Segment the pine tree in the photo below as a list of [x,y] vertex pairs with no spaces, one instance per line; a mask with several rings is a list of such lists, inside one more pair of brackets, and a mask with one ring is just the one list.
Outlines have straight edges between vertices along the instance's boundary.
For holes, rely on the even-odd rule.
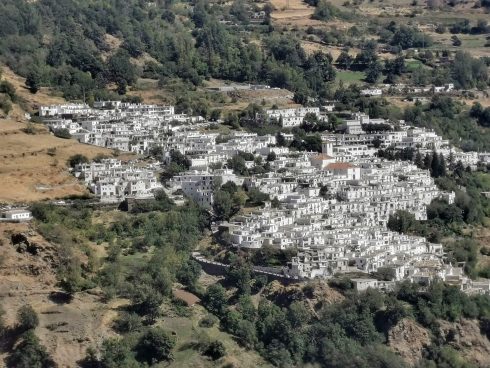
[[448,166],[452,171],[454,168],[455,160],[453,151],[451,150],[449,155],[448,162]]

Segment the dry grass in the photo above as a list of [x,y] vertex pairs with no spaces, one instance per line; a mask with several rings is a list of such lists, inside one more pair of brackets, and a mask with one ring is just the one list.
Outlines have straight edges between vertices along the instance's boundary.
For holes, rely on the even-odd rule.
[[483,107],[490,107],[490,97],[485,97],[479,96],[475,99],[460,99],[461,102],[463,102],[469,106],[472,106],[475,102],[479,102]]
[[131,96],[138,96],[143,99],[144,103],[157,104],[165,104],[174,103],[175,98],[176,97],[169,92],[159,88],[158,85],[158,80],[150,79],[146,79],[140,78],[137,82],[135,86],[130,89],[127,94]]
[[[335,61],[341,53],[343,49],[342,47],[323,45],[317,42],[306,41],[302,41],[301,44],[303,48],[307,54],[312,54],[315,52],[320,51],[326,53],[330,53]],[[349,48],[349,53],[353,58],[361,51],[356,48]]]
[[[24,103],[27,110],[32,111],[37,109],[41,105],[60,104],[66,102],[63,98],[57,95],[51,88],[43,87],[35,94],[30,93],[29,91],[25,86],[25,79],[17,75],[8,67],[3,67],[2,79],[6,80],[13,84],[16,90],[16,93]],[[24,119],[24,112],[16,105],[11,113],[10,117],[16,120],[20,120]]]
[[[69,157],[76,154],[82,154],[91,159],[99,154],[111,155],[113,151],[103,148],[81,144],[76,141],[57,138],[49,134],[44,126],[35,126],[40,131],[35,135],[28,135],[21,130],[28,126],[24,123],[7,120],[0,120],[0,180],[2,187],[0,194],[0,202],[30,202],[48,199],[60,198],[72,195],[79,195],[87,193],[87,189],[68,172],[66,163]],[[47,153],[51,149],[51,156]]]
[[304,1],[300,0],[271,0],[271,3],[278,13],[279,12],[285,10],[309,10],[313,13],[314,8],[305,3]]
[[302,27],[313,26],[322,26],[325,24],[320,21],[311,19],[311,16],[314,12],[314,7],[312,7],[300,0],[272,0],[271,3],[276,10],[271,15],[274,24],[284,26],[286,25]]
[[[116,313],[114,304],[106,305],[102,304],[99,296],[86,293],[77,293],[69,304],[60,303],[52,299],[49,294],[58,291],[55,267],[56,253],[56,248],[47,243],[40,235],[36,234],[30,224],[0,224],[0,239],[4,245],[0,249],[0,254],[5,261],[0,268],[0,294],[2,307],[5,312],[5,320],[7,325],[13,327],[16,322],[16,313],[21,306],[28,304],[32,306],[39,316],[39,327],[34,331],[59,367],[73,367],[78,366],[76,362],[84,357],[89,346],[99,347],[104,338],[115,335],[110,327]],[[33,256],[27,253],[19,253],[10,243],[10,234],[19,232],[34,234],[28,238],[39,246],[39,255]],[[0,353],[0,362],[5,358],[5,353]]]

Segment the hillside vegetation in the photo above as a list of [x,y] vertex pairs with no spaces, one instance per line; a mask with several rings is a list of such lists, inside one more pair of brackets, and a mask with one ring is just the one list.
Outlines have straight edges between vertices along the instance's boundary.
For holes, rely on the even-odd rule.
[[[191,202],[175,204],[164,191],[128,212],[95,208],[87,189],[68,172],[70,161],[116,157],[122,160],[136,156],[75,142],[68,134],[58,138],[39,123],[38,106],[73,101],[92,103],[99,99],[174,104],[177,112],[196,114],[215,122],[206,128],[220,134],[220,140],[233,130],[275,135],[280,145],[299,151],[322,151],[321,133],[333,133],[352,111],[432,129],[463,150],[490,151],[490,106],[475,101],[488,101],[489,72],[487,1],[332,0],[208,1],[153,0],[1,0],[0,5],[0,203],[29,203],[35,219],[29,225],[0,223],[0,358],[8,368],[53,367],[111,368],[176,367],[322,367],[326,368],[415,367],[467,368],[490,366],[490,298],[485,295],[467,295],[458,288],[437,281],[428,286],[403,283],[385,294],[373,289],[359,294],[350,279],[342,277],[282,286],[253,271],[253,265],[281,266],[291,259],[291,252],[266,247],[254,253],[219,246],[209,231],[214,221],[229,220],[236,213],[254,211],[269,198],[263,192],[225,185],[217,190],[213,215]],[[397,153],[389,148],[378,153],[386,159],[413,160],[421,168],[429,171],[441,188],[457,192],[454,205],[435,200],[429,207],[429,220],[422,222],[402,210],[390,216],[390,230],[420,235],[444,244],[449,262],[464,262],[467,274],[473,278],[490,276],[488,234],[481,228],[489,224],[490,200],[481,194],[490,191],[489,166],[480,165],[475,172],[454,161],[447,166],[435,152],[422,156],[412,148]],[[334,100],[337,107],[326,122],[310,116],[301,126],[290,129],[264,119],[264,109],[280,105],[320,106]],[[365,97],[361,89],[383,83],[419,86],[454,83],[458,92],[442,96],[429,92],[420,97],[389,90],[383,97]],[[225,163],[238,174],[246,176],[266,173],[266,159],[250,169],[245,163],[254,160],[254,155],[240,152]],[[205,275],[191,253],[197,250],[231,265],[223,277]],[[277,88],[219,93],[205,89],[235,82],[265,84]],[[165,179],[189,166],[185,157],[173,150],[161,178]],[[60,205],[52,200],[71,198],[70,205]],[[282,133],[292,133],[293,139],[287,143]]]
[[[166,87],[178,78],[190,90],[202,85],[205,79],[214,78],[239,82],[266,83],[274,87],[286,88],[295,93],[295,102],[304,104],[309,97],[332,98],[337,71],[342,70],[340,80],[370,83],[404,81],[419,84],[455,82],[461,88],[485,88],[488,84],[488,59],[480,59],[481,54],[472,54],[472,48],[461,47],[450,50],[440,41],[410,20],[410,15],[401,22],[374,14],[368,14],[370,22],[366,23],[355,4],[336,6],[327,1],[308,1],[304,3],[249,3],[239,0],[224,4],[199,0],[194,2],[97,0],[89,2],[78,0],[63,1],[49,0],[32,1],[4,0],[0,6],[0,60],[25,79],[31,93],[37,93],[41,87],[54,87],[68,100],[90,100],[123,96],[141,77],[159,81],[159,87]],[[449,30],[457,39],[469,34],[483,39],[490,26],[482,19],[456,19],[452,23],[444,22],[438,34],[447,34]],[[281,12],[295,11],[306,8],[309,14],[299,16],[318,23],[301,26],[276,24]],[[417,67],[404,68],[403,58],[419,48],[426,49],[417,55]],[[436,11],[412,4],[414,14],[420,12],[437,15]],[[263,11],[260,21],[252,21],[251,14]],[[441,56],[452,59],[451,63],[438,61]],[[315,45],[315,52],[310,52],[311,45]],[[350,48],[358,50],[351,56]],[[345,49],[339,55],[339,46]],[[377,8],[382,4],[369,5]],[[380,57],[382,50],[387,56]]]

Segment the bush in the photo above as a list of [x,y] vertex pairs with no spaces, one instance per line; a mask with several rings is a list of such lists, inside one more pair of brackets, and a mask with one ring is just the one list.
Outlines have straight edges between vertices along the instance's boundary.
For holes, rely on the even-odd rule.
[[17,98],[15,88],[10,82],[6,81],[2,81],[1,83],[0,81],[0,93],[4,93],[7,94],[12,102],[16,102]]
[[18,324],[18,328],[23,331],[34,329],[39,325],[39,320],[37,314],[34,310],[30,305],[23,305],[18,311],[17,316]]
[[224,345],[221,341],[216,340],[210,343],[203,352],[203,354],[212,358],[213,360],[217,360],[221,358],[226,355],[226,349]]
[[56,137],[66,139],[71,139],[71,135],[68,129],[64,128],[59,128],[61,129],[55,129],[53,132]]
[[7,116],[9,113],[12,109],[12,105],[8,97],[0,97],[0,110],[2,110]]
[[89,161],[89,159],[85,156],[81,154],[75,154],[68,159],[68,163],[70,167],[74,168],[75,166],[79,164],[88,163]]
[[131,313],[123,312],[114,322],[114,329],[119,333],[128,333],[138,331],[142,326],[142,321],[140,317],[135,313]]
[[218,318],[211,314],[208,314],[199,321],[199,326],[201,327],[208,328],[212,327],[218,322]]
[[353,284],[351,280],[345,277],[341,277],[343,278],[333,278],[328,281],[329,286],[343,291],[353,289]]
[[29,123],[28,123],[26,127],[23,130],[24,133],[31,135],[35,135],[37,132],[37,131],[33,124]]

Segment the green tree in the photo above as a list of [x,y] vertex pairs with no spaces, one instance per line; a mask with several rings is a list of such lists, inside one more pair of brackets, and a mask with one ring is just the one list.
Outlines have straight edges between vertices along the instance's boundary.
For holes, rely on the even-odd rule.
[[247,320],[241,320],[238,324],[235,334],[239,340],[242,345],[250,349],[254,347],[258,342],[257,333],[255,327],[253,323]]
[[234,202],[231,195],[227,191],[219,190],[213,194],[213,208],[215,216],[219,219],[225,220],[229,220],[234,213],[235,209]]
[[10,356],[6,359],[7,367],[12,368],[54,368],[57,366],[49,355],[44,347],[42,346],[32,330],[29,330],[21,335],[20,340],[15,346]]
[[381,64],[377,61],[376,61],[369,64],[366,70],[366,76],[365,78],[366,82],[371,83],[376,83],[382,74],[383,69]]
[[64,128],[59,128],[61,129],[55,129],[53,132],[56,137],[66,139],[70,139],[71,137],[71,135],[68,129]]
[[139,363],[135,359],[128,343],[122,339],[115,338],[111,338],[104,341],[102,345],[101,352],[101,356],[100,363],[103,368],[118,368],[123,367],[132,368],[136,368],[140,367]]
[[69,156],[68,162],[69,166],[73,168],[77,165],[80,164],[88,163],[89,161],[89,159],[85,156],[81,154],[76,154],[70,157]]
[[151,285],[145,284],[140,284],[134,290],[131,296],[131,298],[133,305],[133,309],[139,314],[147,317],[150,322],[154,322],[156,318],[160,315],[160,306],[164,299],[161,293],[156,290]]
[[414,227],[416,222],[414,215],[406,211],[402,210],[397,210],[395,213],[390,215],[387,225],[388,229],[401,233],[406,233]]
[[214,284],[209,286],[205,294],[202,299],[203,305],[211,312],[218,315],[222,315],[224,313],[227,302],[226,294],[225,293],[225,289],[219,284]]
[[[0,82],[0,93],[4,93],[7,94],[12,102],[16,102],[17,101],[17,97],[16,90],[13,84],[5,80]],[[0,78],[1,80],[1,75]]]
[[131,64],[130,60],[130,56],[128,52],[123,49],[119,49],[114,55],[110,57],[107,63],[108,65],[108,77],[111,81],[115,82],[119,85],[126,85],[124,84],[131,85],[137,80],[137,75],[135,67]]
[[347,51],[343,50],[339,56],[336,61],[337,66],[341,69],[345,69],[343,70],[350,69],[350,68],[354,61],[353,57],[351,56],[350,55]]
[[32,94],[36,94],[39,90],[41,86],[41,76],[38,70],[36,69],[32,69],[27,76],[25,83],[29,90]]
[[195,286],[199,277],[201,273],[201,266],[196,261],[192,260],[188,260],[187,262],[183,263],[178,271],[176,276],[178,281],[187,286],[191,287]]
[[339,14],[339,10],[327,1],[325,0],[319,0],[317,4],[313,15],[312,18],[325,21],[330,20]]
[[138,361],[145,362],[149,364],[153,364],[165,361],[173,360],[173,355],[172,351],[175,346],[175,338],[166,331],[159,327],[155,327],[148,330],[139,340],[135,348],[136,352],[136,358]]

